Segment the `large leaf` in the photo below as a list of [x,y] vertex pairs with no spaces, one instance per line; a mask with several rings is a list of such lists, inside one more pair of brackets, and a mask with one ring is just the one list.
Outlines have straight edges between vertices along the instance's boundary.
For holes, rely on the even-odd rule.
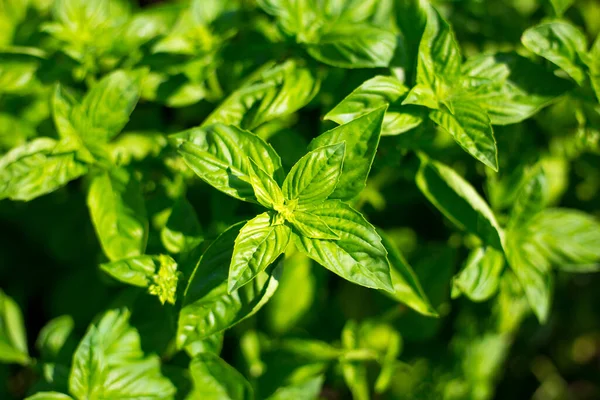
[[17,363],[25,365],[30,361],[28,354],[27,341],[25,329],[23,320],[23,316],[19,307],[15,301],[0,290],[0,362],[7,363]]
[[207,117],[202,126],[206,126],[216,123],[239,126],[244,129],[252,129],[268,121],[288,115],[305,106],[318,92],[320,84],[313,71],[299,65],[295,60],[289,60],[281,64],[269,63],[262,67],[248,79],[245,84],[234,92],[226,99]]
[[245,224],[240,231],[235,241],[228,279],[228,292],[232,293],[249,282],[262,272],[271,264],[285,251],[291,236],[291,231],[289,227],[282,223],[277,223],[273,221],[274,217],[271,213],[266,212],[259,215]]
[[231,293],[227,291],[227,280],[236,237],[242,228],[243,223],[238,223],[225,231],[209,246],[198,263],[189,281],[179,318],[178,326],[177,343],[180,348],[197,340],[205,338],[230,327],[253,314],[264,305],[273,294],[278,285],[278,279],[268,270],[260,274],[249,284]]
[[313,139],[309,145],[309,150],[314,150],[323,146],[344,142],[345,148],[342,171],[334,190],[328,197],[334,199],[348,200],[357,196],[366,187],[366,181],[372,165],[379,142],[386,106],[379,108],[352,121],[328,131]]
[[532,116],[542,108],[550,104],[560,96],[570,89],[572,85],[569,81],[556,77],[553,73],[542,66],[526,58],[515,53],[500,53],[492,55],[479,55],[469,58],[462,67],[462,71],[465,76],[465,85],[469,90],[464,96],[475,102],[487,112],[493,125],[504,125],[520,122]]
[[396,245],[381,229],[377,229],[378,233],[382,237],[382,242],[388,253],[388,257],[390,265],[390,272],[393,289],[392,297],[397,300],[407,305],[423,315],[432,316],[437,316],[437,313],[431,304],[418,279],[412,268],[408,263]]
[[432,204],[456,225],[477,235],[486,243],[499,250],[502,250],[501,239],[501,231],[493,213],[485,201],[470,184],[449,167],[421,156],[421,166],[416,177],[416,182],[419,188]]
[[54,191],[87,172],[87,165],[80,160],[78,150],[71,141],[58,141],[48,138],[39,138],[13,149],[0,158],[0,199],[8,198],[14,200],[28,201]]
[[137,256],[144,253],[148,232],[148,223],[144,201],[139,183],[124,169],[115,169],[108,172],[102,173],[94,178],[89,189],[87,202],[93,224],[103,249],[109,260],[117,260]]
[[372,225],[368,223],[362,215],[346,204],[336,200],[330,200],[312,209],[312,213],[320,217],[340,239],[336,240],[326,240],[312,239],[294,234],[296,246],[314,260],[325,267],[343,278],[359,285],[393,292],[393,288],[386,251],[382,244],[381,239]]
[[328,113],[323,117],[341,124],[348,123],[385,105],[390,105],[385,113],[381,131],[381,135],[396,135],[407,131],[419,125],[422,121],[422,113],[417,108],[408,106],[401,106],[399,101],[409,90],[395,77],[378,75],[366,81],[357,88]]
[[249,158],[254,160],[259,167],[275,179],[279,183],[283,182],[283,174],[280,158],[270,145],[254,134],[236,127],[218,124],[203,128],[196,128],[176,134],[173,139],[179,144],[178,149],[186,163],[200,178],[217,189],[233,197],[247,201],[257,202],[251,183]]
[[486,112],[475,101],[463,99],[463,100],[452,102],[453,112],[443,111],[431,111],[430,118],[447,132],[451,134],[454,139],[464,150],[483,163],[496,171],[498,170],[498,156],[496,143],[490,119]]
[[104,313],[98,322],[91,325],[78,347],[73,357],[73,362],[69,380],[69,392],[79,399],[129,399],[133,398],[156,399],[172,399],[176,390],[172,383],[161,374],[160,359],[156,355],[145,356],[142,350],[139,332],[129,325],[130,312],[126,309],[113,309]]
[[471,252],[463,268],[452,281],[453,288],[452,293],[453,297],[457,297],[460,293],[464,293],[467,297],[476,302],[485,301],[495,294],[499,287],[501,274],[504,267],[504,257],[503,253],[490,247],[478,248]]
[[587,41],[585,35],[578,28],[567,22],[561,21],[552,21],[537,25],[528,29],[523,33],[522,40],[523,45],[536,54],[545,58],[552,62],[562,69],[578,83],[582,85],[586,78],[585,71],[582,64],[582,60],[587,52]]
[[306,207],[326,200],[334,191],[342,173],[346,146],[344,142],[335,144],[327,145],[314,149],[301,158],[291,169],[283,184],[283,192],[287,201],[296,201],[299,207]]
[[340,68],[364,68],[387,67],[393,56],[396,45],[396,38],[394,34],[386,30],[361,23],[337,22],[327,24],[316,40],[311,40],[308,44],[308,53],[316,59],[326,64]]
[[252,389],[248,381],[235,369],[217,356],[209,353],[205,353],[195,356],[190,365],[190,371],[194,384],[192,392],[188,395],[187,400],[250,400],[254,398]]

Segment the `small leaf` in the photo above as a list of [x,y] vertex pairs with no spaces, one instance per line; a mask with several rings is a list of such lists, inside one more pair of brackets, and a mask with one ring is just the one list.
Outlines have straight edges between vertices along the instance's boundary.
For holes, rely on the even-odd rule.
[[202,228],[200,224],[196,213],[193,207],[183,195],[177,199],[172,208],[166,223],[160,233],[162,243],[167,250],[172,253],[180,253],[189,251],[198,245],[203,242],[203,237]]
[[429,114],[431,119],[446,131],[451,134],[455,141],[468,153],[495,171],[498,171],[498,159],[497,148],[490,119],[485,111],[481,108],[474,101],[457,101],[452,103],[453,109],[451,113],[444,111],[434,111]]
[[[239,126],[244,129],[253,129],[266,122],[291,114],[309,103],[317,93],[320,87],[320,82],[313,71],[308,68],[300,66],[295,60],[289,60],[279,64],[269,63],[265,65],[247,79],[245,84],[235,91],[216,108],[206,119],[202,125],[203,128],[216,123]],[[256,162],[261,161],[253,157]]]
[[264,305],[273,294],[278,286],[278,279],[272,273],[270,269],[261,273],[249,284],[231,293],[227,292],[227,280],[235,242],[237,236],[243,224],[239,223],[232,226],[224,232],[209,246],[198,263],[188,283],[179,317],[177,339],[177,346],[181,348],[197,340],[205,338],[230,327],[253,314]]
[[416,178],[417,186],[433,205],[455,224],[459,227],[467,230],[478,236],[486,243],[497,249],[501,250],[501,231],[493,213],[485,201],[468,182],[461,177],[452,169],[440,163],[428,159],[422,155],[420,168]]
[[108,173],[103,173],[95,177],[92,182],[88,194],[87,203],[96,232],[105,253],[110,260],[116,260],[142,255],[146,246],[148,223],[143,196],[138,182],[125,169],[116,169]]
[[254,399],[252,388],[247,380],[236,370],[219,357],[209,353],[205,353],[195,356],[190,365],[190,371],[194,384],[194,388],[190,394],[185,398],[189,400],[250,400]]
[[576,27],[565,21],[553,21],[543,23],[530,28],[525,31],[521,39],[524,46],[531,51],[538,55],[547,59],[562,69],[581,86],[585,81],[585,72],[582,63],[581,58],[586,56],[587,50],[587,40],[584,34]]
[[300,208],[321,202],[327,199],[334,191],[342,173],[346,144],[344,142],[336,144],[323,146],[311,151],[301,158],[291,169],[283,184],[283,193],[288,202],[296,200]]
[[598,102],[600,102],[600,33],[594,43],[590,52],[588,59],[590,78],[592,86],[595,91]]
[[340,239],[336,240],[327,240],[311,239],[293,234],[297,248],[317,262],[346,280],[367,287],[389,291],[393,290],[386,250],[381,243],[381,239],[374,228],[365,219],[362,215],[346,204],[336,200],[332,200],[312,209],[312,213],[320,217]]
[[29,201],[40,196],[53,192],[69,182],[87,173],[87,165],[79,159],[78,151],[71,141],[62,141],[58,142],[49,138],[37,138],[30,142],[11,150],[0,158],[0,199],[8,198],[14,200]]
[[327,25],[323,32],[319,34],[317,39],[308,43],[308,53],[317,60],[329,65],[340,68],[366,68],[387,67],[392,59],[396,45],[396,38],[394,34],[386,30],[360,23],[334,22]]
[[295,211],[290,220],[293,225],[302,236],[313,239],[328,239],[330,240],[339,239],[339,236],[329,228],[321,218],[311,213],[312,212]]
[[306,380],[302,382],[292,384],[288,386],[279,387],[273,395],[269,396],[266,400],[314,400],[318,399],[321,392],[324,380],[324,376],[320,375]]
[[419,55],[419,50],[421,39],[425,30],[428,19],[429,11],[431,7],[428,0],[397,0],[394,2],[395,8],[395,19],[404,39],[407,57],[408,82],[415,82],[416,68]]
[[287,225],[273,223],[273,216],[268,213],[263,213],[246,223],[239,232],[237,239],[236,237],[230,268],[228,280],[228,292],[231,293],[249,282],[262,272],[284,252],[290,239],[291,231]]
[[7,363],[17,363],[23,365],[27,365],[30,361],[28,354],[27,341],[23,317],[18,305],[15,301],[0,290],[0,362]]
[[69,315],[64,315],[53,319],[43,327],[38,336],[36,343],[36,348],[40,351],[42,358],[46,361],[55,360],[61,352],[73,330],[74,326],[74,319]]
[[377,109],[356,119],[326,132],[313,139],[309,145],[309,150],[315,150],[320,147],[345,142],[345,150],[343,161],[342,170],[334,190],[328,197],[332,199],[348,200],[357,196],[366,187],[366,181],[378,147],[386,106]]
[[562,16],[567,9],[576,1],[574,0],[549,0],[552,5],[554,9],[557,16]]
[[522,185],[517,194],[510,217],[507,228],[509,229],[523,225],[527,222],[536,214],[546,207],[548,200],[548,184],[547,179],[541,166],[538,166],[530,172],[528,177]]
[[394,289],[391,295],[393,298],[407,305],[423,315],[432,316],[437,316],[438,314],[431,304],[412,268],[405,259],[397,247],[383,231],[379,229],[377,231],[382,238],[382,242],[388,253],[388,257],[390,265],[390,272],[392,284]]
[[275,180],[268,174],[258,166],[254,160],[250,159],[250,182],[254,190],[255,195],[259,203],[268,208],[275,210],[283,206],[285,200],[281,189]]
[[466,262],[464,267],[455,277],[452,282],[453,288],[453,297],[456,297],[454,293],[463,293],[471,300],[477,302],[485,301],[494,295],[497,291],[499,286],[501,274],[504,268],[504,257],[503,253],[490,247],[485,248],[481,247],[476,249],[471,252]]
[[250,132],[231,126],[218,124],[205,128],[196,128],[176,134],[172,139],[179,145],[178,149],[187,165],[204,181],[219,190],[238,199],[253,202],[257,201],[250,183],[249,168],[249,159],[254,160],[260,168],[273,177],[277,183],[283,182],[283,172],[280,158],[271,146],[255,135]]
[[64,394],[57,392],[40,392],[26,398],[24,399],[27,400],[73,400],[73,398],[65,394]]

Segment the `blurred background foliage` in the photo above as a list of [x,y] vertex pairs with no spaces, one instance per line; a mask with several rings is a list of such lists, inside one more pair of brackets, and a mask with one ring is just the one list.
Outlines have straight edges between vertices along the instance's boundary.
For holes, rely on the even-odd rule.
[[[574,91],[519,125],[495,126],[500,168],[498,175],[473,160],[448,138],[428,125],[395,137],[383,137],[367,187],[356,204],[372,223],[386,231],[414,269],[440,318],[427,318],[376,292],[344,281],[298,254],[288,255],[278,291],[261,312],[225,333],[221,356],[252,381],[259,399],[268,397],[282,383],[325,370],[325,377],[306,382],[302,393],[316,392],[325,399],[361,398],[361,381],[383,391],[375,399],[474,399],[591,400],[600,398],[600,280],[599,274],[558,272],[549,321],[541,326],[532,313],[512,272],[504,271],[497,294],[483,302],[473,302],[452,285],[453,278],[478,243],[475,237],[457,230],[430,205],[414,183],[419,161],[410,148],[417,148],[452,167],[486,196],[500,221],[505,218],[525,166],[540,160],[548,176],[551,205],[579,209],[600,218],[600,116],[598,103],[589,104]],[[176,197],[183,192],[195,210],[207,241],[235,222],[254,215],[254,208],[223,195],[194,178],[166,144],[165,135],[199,125],[221,100],[241,83],[250,71],[268,60],[304,55],[303,50],[285,43],[251,0],[232,2],[237,13],[225,13],[191,35],[178,16],[186,3],[162,1],[116,2],[124,7],[86,31],[70,37],[51,10],[52,0],[1,1],[0,6],[0,46],[44,48],[44,54],[0,50],[0,65],[17,66],[19,80],[0,69],[0,151],[6,151],[36,136],[57,137],[50,113],[49,100],[55,81],[82,91],[110,70],[128,65],[147,66],[151,76],[123,134],[111,143],[112,156],[144,175],[143,187],[151,226],[147,254],[163,252],[160,233]],[[80,338],[93,318],[107,307],[134,295],[99,271],[98,263],[105,262],[86,208],[85,189],[90,182],[84,177],[53,193],[26,203],[0,201],[0,287],[23,309],[29,344],[34,343],[42,327],[52,318],[69,314],[74,322],[73,337]],[[560,1],[536,0],[440,0],[433,2],[452,25],[465,57],[479,53],[514,50],[531,57],[521,43],[522,32],[556,12],[552,3],[568,3],[563,16],[582,29],[591,44],[600,31],[600,2],[593,0]],[[365,80],[387,69],[344,69],[319,66],[323,79],[321,90],[308,106],[293,115],[262,125],[255,132],[274,145],[287,169],[302,155],[310,139],[335,125],[321,117]],[[163,328],[166,311],[152,297],[137,293],[131,322],[141,333],[144,346],[175,365],[188,365],[184,355],[171,355],[168,346],[172,332]],[[43,383],[37,370],[16,365],[0,365],[0,399],[18,399]],[[390,361],[385,372],[377,363],[337,359],[337,351],[363,347]],[[393,0],[381,0],[381,11],[372,18],[393,25]],[[398,55],[391,70],[402,75],[402,55]],[[123,34],[122,26],[132,14],[136,19]],[[152,16],[156,9],[170,9],[157,19]],[[148,50],[158,46],[168,50],[159,54]],[[356,382],[349,390],[344,379]]]

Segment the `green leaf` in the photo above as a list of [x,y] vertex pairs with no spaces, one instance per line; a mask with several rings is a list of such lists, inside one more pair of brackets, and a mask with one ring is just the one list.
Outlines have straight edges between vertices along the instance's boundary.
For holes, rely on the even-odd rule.
[[310,30],[312,24],[314,24],[318,16],[315,5],[306,0],[258,0],[257,2],[264,11],[276,17],[279,24],[285,33],[292,35],[297,35],[302,39],[305,35],[305,30]]
[[324,376],[320,375],[306,380],[305,381],[278,388],[277,391],[267,398],[267,400],[318,400],[321,392],[324,381]]
[[317,204],[327,199],[334,191],[342,173],[346,146],[345,142],[319,147],[309,152],[304,156],[292,167],[283,184],[283,192],[287,201],[296,201],[298,208],[302,209],[313,204]]
[[124,283],[140,287],[147,287],[150,294],[156,295],[162,303],[168,302],[174,305],[178,279],[177,264],[171,257],[164,255],[155,256],[141,255],[99,265],[101,269],[114,278]]
[[462,270],[453,278],[452,285],[452,297],[457,297],[462,293],[466,295],[470,300],[477,302],[485,301],[494,295],[497,291],[499,286],[501,274],[504,268],[504,254],[501,252],[490,247],[480,247],[471,252]]
[[476,102],[467,100],[452,102],[453,112],[439,111],[433,111],[429,114],[431,119],[446,131],[451,134],[455,141],[468,153],[495,171],[498,171],[498,156],[496,143],[490,119],[487,114]]
[[559,268],[565,267],[572,271],[576,271],[578,265],[584,269],[588,265],[600,263],[600,249],[598,245],[600,238],[600,223],[593,217],[580,211],[567,209],[546,209],[532,217],[526,227],[529,239],[543,256],[553,265]]
[[562,16],[567,9],[576,1],[574,0],[549,0],[552,5],[554,9],[557,16]]
[[155,355],[145,356],[142,350],[140,337],[138,331],[129,325],[130,312],[126,309],[113,309],[104,313],[98,322],[91,325],[76,350],[69,379],[69,391],[77,398],[83,399],[98,398],[122,399],[129,398],[162,399],[173,399],[176,389],[171,382],[161,375],[159,358]]
[[253,188],[256,197],[259,203],[268,208],[276,210],[284,206],[284,198],[283,193],[277,182],[257,164],[254,160],[250,159],[250,182]]
[[291,230],[287,225],[274,222],[273,217],[270,213],[262,213],[245,224],[240,231],[236,239],[231,262],[228,280],[228,292],[231,293],[245,285],[266,269],[272,263],[285,251],[291,236]]
[[357,88],[328,113],[323,117],[339,124],[345,124],[388,104],[390,105],[385,113],[380,135],[397,135],[405,132],[419,125],[423,119],[421,113],[415,107],[401,106],[398,101],[409,91],[396,77],[378,75],[366,81]]
[[167,250],[172,253],[180,253],[189,251],[198,245],[204,240],[201,226],[196,213],[193,207],[183,195],[175,201],[165,225],[161,230],[160,234],[162,243]]
[[600,33],[594,43],[591,50],[588,58],[588,62],[590,78],[592,86],[595,91],[598,102],[600,102]]
[[36,78],[36,73],[42,61],[45,57],[43,52],[37,49],[23,48],[7,48],[0,51],[0,93],[23,95],[33,91],[39,83]]
[[329,65],[340,68],[366,68],[387,67],[392,59],[396,45],[396,38],[394,34],[386,30],[371,26],[367,24],[344,22],[339,21],[327,24],[325,28],[320,32],[317,39],[309,41],[307,48],[309,54],[317,60]]
[[177,344],[179,348],[227,329],[258,311],[274,293],[278,285],[278,278],[272,274],[270,270],[261,273],[249,284],[231,293],[227,292],[227,280],[235,242],[243,223],[237,223],[224,232],[209,246],[198,263],[188,283],[179,317],[177,339]]
[[437,95],[431,87],[424,84],[417,84],[410,90],[406,97],[402,102],[402,105],[416,105],[426,107],[431,109],[436,110],[440,108],[439,104],[439,100]]
[[40,353],[43,360],[56,360],[72,332],[74,327],[74,319],[69,315],[64,315],[53,319],[44,326],[40,332],[36,341],[36,347]]
[[247,380],[236,370],[219,357],[209,353],[204,353],[196,356],[192,361],[190,365],[190,371],[194,384],[194,388],[190,394],[186,399],[191,400],[249,400],[254,399],[252,388]]
[[425,85],[431,88],[436,88],[441,84],[440,79],[444,82],[449,83],[453,83],[460,75],[460,71],[462,60],[460,49],[456,41],[450,25],[440,16],[439,12],[432,7],[427,7],[427,22],[419,47],[419,56],[417,68],[417,83]]
[[366,187],[366,181],[378,147],[386,107],[383,106],[356,119],[326,132],[313,139],[308,146],[309,150],[316,150],[317,148],[338,143],[345,143],[345,150],[343,160],[342,170],[334,190],[328,197],[332,199],[348,200],[357,196]]
[[263,66],[248,79],[244,85],[235,91],[226,99],[207,117],[202,126],[204,127],[216,123],[222,123],[228,125],[235,125],[245,129],[252,129],[266,122],[291,114],[309,103],[319,90],[320,86],[320,81],[310,69],[299,65],[297,61],[289,60],[279,64],[269,63]]
[[586,77],[581,59],[587,54],[587,40],[584,34],[576,27],[565,21],[553,21],[543,23],[530,28],[525,31],[521,39],[524,46],[531,51],[536,54],[547,59],[562,69],[580,85],[584,84]]
[[377,232],[365,219],[362,215],[346,204],[339,201],[335,200],[323,203],[310,211],[321,219],[341,239],[337,240],[328,240],[312,239],[293,234],[298,249],[320,264],[348,281],[367,287],[393,292],[393,288],[386,251]]
[[64,394],[57,392],[40,392],[26,398],[25,400],[73,400],[73,398],[65,394]]
[[394,290],[391,296],[395,299],[407,305],[416,311],[424,315],[431,316],[437,316],[438,314],[431,304],[412,268],[405,259],[395,244],[381,229],[377,229],[378,234],[381,236],[383,245],[387,251],[390,265],[390,272],[392,285]]
[[514,272],[524,291],[531,307],[541,324],[546,322],[550,312],[550,308],[554,286],[554,279],[549,262],[545,258],[535,247],[528,244],[528,238],[518,231],[508,231],[506,237],[505,253],[509,264]]
[[280,158],[270,145],[257,136],[248,131],[231,126],[217,124],[206,128],[195,128],[180,133],[174,136],[174,140],[179,144],[178,150],[186,163],[201,179],[217,189],[233,197],[246,201],[257,202],[255,194],[250,182],[250,159],[254,160],[260,168],[273,177],[277,183],[283,182],[283,172]]
[[421,155],[421,165],[416,177],[417,186],[433,205],[457,226],[476,235],[486,243],[498,250],[502,249],[501,231],[494,215],[485,201],[470,184],[449,167],[429,159]]
[[295,211],[289,220],[302,236],[313,239],[327,239],[332,240],[339,239],[339,236],[333,232],[321,218],[311,213],[312,212]]
[[548,201],[548,183],[543,169],[540,164],[531,171],[519,190],[513,206],[507,228],[510,229],[514,227],[518,227],[523,225],[539,212],[544,209]]
[[395,12],[395,19],[404,39],[407,56],[408,82],[414,82],[416,69],[418,60],[420,43],[427,24],[430,6],[428,0],[394,0]]
[[91,183],[88,194],[87,201],[92,221],[104,252],[110,260],[118,260],[143,254],[146,246],[148,231],[148,223],[144,201],[139,183],[125,169],[115,169],[96,176]]
[[37,138],[30,142],[11,150],[0,158],[0,199],[8,198],[14,200],[29,201],[37,197],[53,192],[73,180],[87,173],[87,166],[78,157],[78,151],[71,141],[62,141],[58,142],[49,138]]
[[17,363],[23,365],[27,365],[30,361],[28,354],[27,341],[23,318],[21,311],[15,301],[0,290],[0,362],[7,363]]
[[477,104],[487,112],[493,125],[506,125],[520,122],[534,115],[540,110],[553,102],[571,88],[571,83],[567,80],[556,77],[552,72],[528,59],[515,53],[500,53],[492,55],[481,54],[470,58],[463,65],[462,70],[467,91],[464,96]]

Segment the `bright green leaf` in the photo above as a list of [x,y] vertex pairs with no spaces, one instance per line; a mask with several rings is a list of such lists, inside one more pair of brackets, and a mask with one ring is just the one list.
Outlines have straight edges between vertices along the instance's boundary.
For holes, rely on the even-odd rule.
[[339,236],[333,231],[327,225],[321,218],[313,214],[309,211],[295,211],[290,219],[290,221],[302,236],[313,239],[331,239],[329,240],[339,239]]
[[250,400],[254,399],[252,388],[247,380],[236,370],[219,357],[209,353],[204,353],[196,356],[192,361],[190,365],[190,371],[194,384],[194,388],[190,394],[186,399],[191,400]]
[[497,292],[499,286],[501,274],[504,268],[504,257],[503,253],[490,247],[485,248],[481,247],[476,249],[471,252],[463,268],[455,277],[452,282],[453,288],[453,297],[456,297],[455,293],[457,294],[464,293],[467,297],[473,301],[479,302],[487,300]]
[[277,209],[283,207],[285,199],[284,198],[283,193],[277,182],[257,164],[254,160],[250,159],[250,182],[253,188],[256,197],[259,203],[268,208],[273,209]]
[[15,301],[0,290],[0,362],[7,363],[16,363],[24,365],[28,364],[30,360],[28,354],[27,341],[23,318],[21,311]]

